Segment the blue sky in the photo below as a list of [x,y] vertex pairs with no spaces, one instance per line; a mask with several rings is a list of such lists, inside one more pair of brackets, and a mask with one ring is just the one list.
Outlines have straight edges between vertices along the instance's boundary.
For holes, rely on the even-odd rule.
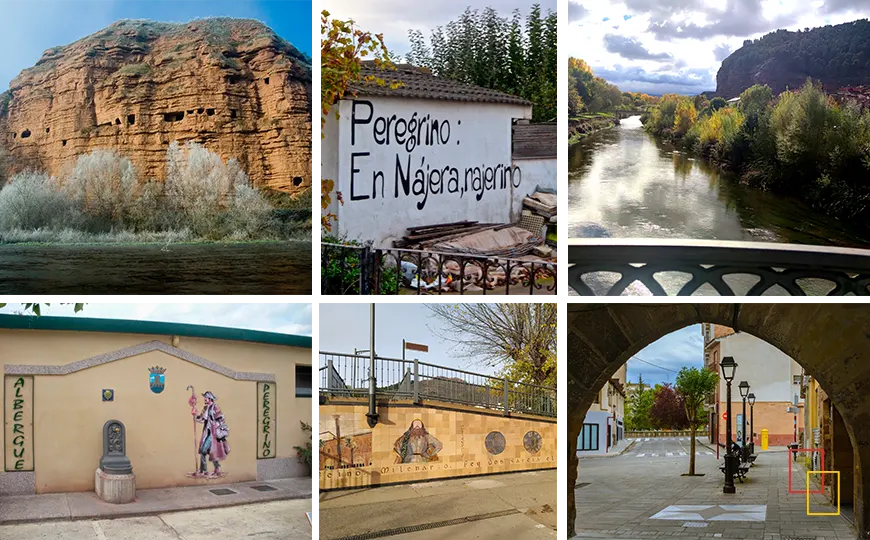
[[45,50],[55,46],[65,45],[96,32],[120,19],[148,19],[166,22],[186,22],[192,19],[219,16],[257,19],[267,24],[279,35],[305,53],[312,55],[312,4],[310,0],[34,0],[20,1],[2,1],[2,17],[0,21],[0,84],[0,91],[7,89],[10,81],[24,69],[34,65]]
[[[423,304],[377,304],[375,317],[376,349],[378,355],[393,358],[402,358],[402,340],[429,346],[429,353],[409,351],[405,357],[434,364],[462,369],[478,373],[494,374],[496,370],[455,354],[452,344],[442,340],[433,333],[432,328],[438,324],[431,311]],[[323,351],[352,354],[354,349],[368,349],[370,328],[369,304],[332,304],[320,303],[319,349]]]
[[568,0],[567,25],[560,28],[559,47],[571,56],[584,59],[596,74],[615,84],[623,91],[639,91],[657,94],[672,92],[691,95],[716,88],[716,74],[723,59],[742,46],[744,40],[756,38],[781,28],[792,30],[838,24],[870,16],[870,0]]
[[[637,382],[639,374],[643,376],[644,382],[654,386],[658,383],[675,382],[676,373],[683,367],[703,367],[703,338],[700,325],[692,325],[672,333],[647,346],[632,359],[628,361],[628,381]],[[672,371],[667,371],[637,360],[637,358],[662,367]]]
[[[111,304],[89,303],[76,315],[72,305],[51,304],[51,306],[41,305],[41,316],[95,317],[101,318],[186,323],[267,331],[288,334],[312,336],[312,304],[287,304],[283,303],[265,304],[199,304],[193,303],[163,304],[148,303],[130,304]],[[4,308],[0,308],[0,313],[14,313],[22,311],[22,304],[9,303]]]

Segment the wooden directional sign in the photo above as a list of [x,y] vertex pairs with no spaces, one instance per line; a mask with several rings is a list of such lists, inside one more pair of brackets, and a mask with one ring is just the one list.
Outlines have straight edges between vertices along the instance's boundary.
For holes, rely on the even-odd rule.
[[418,344],[410,342],[405,342],[405,346],[406,350],[413,350],[423,352],[428,352],[428,346],[426,345]]

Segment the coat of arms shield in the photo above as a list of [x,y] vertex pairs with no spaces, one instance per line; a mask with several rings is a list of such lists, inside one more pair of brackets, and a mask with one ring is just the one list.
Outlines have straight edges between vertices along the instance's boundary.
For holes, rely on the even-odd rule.
[[158,394],[164,390],[165,386],[165,376],[164,374],[166,369],[158,366],[149,368],[149,382],[151,391]]

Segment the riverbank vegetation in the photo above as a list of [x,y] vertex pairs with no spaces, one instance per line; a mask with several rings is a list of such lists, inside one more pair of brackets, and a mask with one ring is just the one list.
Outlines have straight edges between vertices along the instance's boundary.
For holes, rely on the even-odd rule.
[[501,15],[490,6],[480,11],[468,8],[457,18],[433,30],[428,44],[420,30],[409,30],[410,51],[405,57],[405,61],[413,65],[430,69],[435,75],[519,96],[534,103],[532,121],[537,122],[555,121],[557,113],[556,107],[557,97],[556,83],[557,63],[557,15],[549,9],[543,16],[539,5],[534,3],[524,21],[519,10],[514,10],[510,19]]
[[[270,240],[311,239],[310,193],[290,202],[274,194],[267,195],[251,186],[247,176],[234,159],[224,163],[218,155],[193,142],[181,146],[174,141],[168,149],[166,159],[167,174],[165,182],[141,178],[131,161],[114,151],[97,150],[79,157],[66,175],[60,179],[38,171],[26,171],[13,176],[0,189],[0,243],[117,243],[231,241],[238,242]],[[281,200],[283,208],[277,209],[269,200]]]
[[657,97],[637,92],[622,92],[618,87],[595,75],[587,63],[581,59],[569,57],[569,80],[568,103],[569,118],[577,118],[584,113],[595,113],[620,110],[643,110],[658,102]]
[[797,91],[786,91],[775,97],[768,86],[756,85],[745,90],[736,104],[730,105],[719,97],[708,103],[702,96],[690,97],[667,95],[642,119],[646,130],[714,163],[721,168],[736,172],[741,180],[755,187],[773,190],[800,198],[832,216],[851,221],[863,227],[870,227],[870,111],[849,99],[838,103],[819,86],[809,81]]
[[582,113],[569,119],[569,144],[573,144],[592,134],[602,130],[611,128],[619,125],[619,120],[614,114],[608,113]]

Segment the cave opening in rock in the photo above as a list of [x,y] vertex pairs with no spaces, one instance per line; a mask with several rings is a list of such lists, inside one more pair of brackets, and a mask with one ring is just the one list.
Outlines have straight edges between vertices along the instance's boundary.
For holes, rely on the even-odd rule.
[[128,116],[127,114],[127,119],[128,125],[134,125],[135,123],[135,114],[129,114]]
[[17,138],[17,133],[13,133],[13,139]]
[[197,114],[203,114],[204,110],[204,108],[198,108],[197,110]]
[[233,119],[237,117],[237,112],[235,109],[231,109],[230,111],[230,115]]
[[50,133],[50,127],[47,127],[45,130],[46,133]]
[[270,79],[269,77],[265,77],[264,79],[264,83],[267,85],[271,84],[270,83]]
[[118,118],[116,118],[115,123],[115,125],[120,125],[121,123],[120,119]]
[[184,111],[180,111],[177,112],[164,113],[164,121],[171,122],[183,120],[184,116]]
[[214,108],[210,108],[206,110],[207,115],[209,116],[213,116],[215,114],[215,110]]
[[188,115],[192,115],[194,114],[194,110],[188,110],[187,113]]
[[21,138],[29,138],[31,134],[30,129],[23,131],[21,135]]
[[62,146],[66,146],[67,144],[67,140],[62,140]]
[[295,186],[299,186],[302,184],[303,180],[303,178],[299,176],[297,176],[293,178],[293,185]]

